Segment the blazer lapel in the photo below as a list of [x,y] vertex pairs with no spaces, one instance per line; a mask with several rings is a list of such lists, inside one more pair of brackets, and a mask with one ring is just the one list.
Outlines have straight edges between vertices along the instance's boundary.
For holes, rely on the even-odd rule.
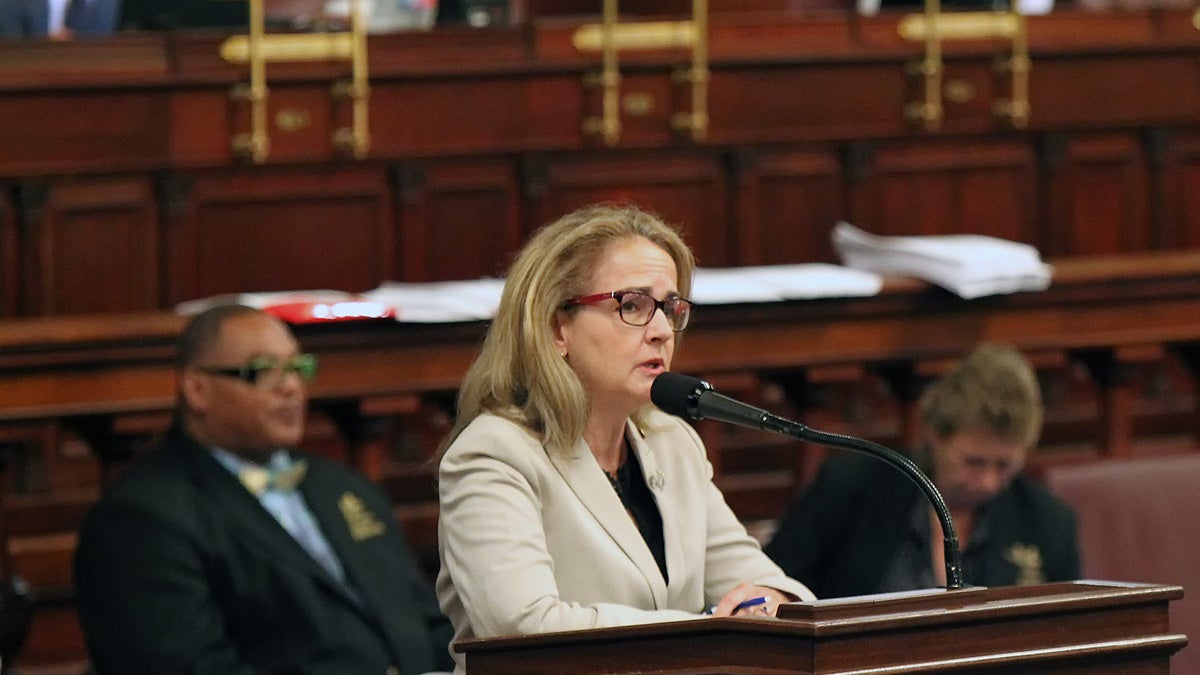
[[[686,566],[683,558],[684,552],[678,529],[672,526],[680,516],[674,512],[675,504],[666,498],[665,486],[666,478],[660,466],[655,452],[645,442],[643,433],[637,426],[629,421],[627,434],[631,441],[631,447],[637,455],[647,484],[655,500],[663,521],[663,533],[667,570],[684,570]],[[682,575],[672,574],[671,578],[682,581]]]
[[302,485],[301,490],[322,532],[340,561],[348,581],[362,593],[362,599],[354,598],[347,587],[326,575],[342,594],[351,599],[368,618],[378,620],[384,613],[369,614],[363,602],[386,603],[399,580],[381,578],[382,567],[366,557],[361,543],[364,539],[382,535],[384,524],[370,511],[365,509],[363,499],[344,487],[331,484],[314,464],[310,463],[310,473]]
[[565,455],[546,448],[550,461],[576,496],[642,574],[654,599],[656,607],[665,607],[668,599],[666,583],[649,549],[633,521],[584,440],[580,439]]

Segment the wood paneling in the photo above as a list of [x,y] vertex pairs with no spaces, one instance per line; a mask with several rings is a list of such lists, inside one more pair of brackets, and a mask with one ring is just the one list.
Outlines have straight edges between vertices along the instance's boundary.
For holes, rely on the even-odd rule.
[[389,277],[394,265],[393,219],[391,199],[384,171],[380,167],[355,168],[331,174],[317,171],[285,170],[231,174],[188,176],[185,203],[169,224],[168,276],[174,283],[167,303],[225,293],[326,288],[354,291],[371,290]]
[[[498,274],[529,231],[588,201],[634,201],[682,225],[704,266],[832,260],[827,231],[840,218],[882,234],[979,233],[1034,243],[1047,256],[1200,246],[1195,163],[1200,125],[1200,38],[1187,11],[1099,14],[1064,11],[1030,19],[1032,117],[1028,129],[1012,130],[992,109],[1011,94],[1008,78],[994,69],[1003,47],[984,40],[944,44],[944,119],[937,130],[921,129],[905,117],[906,106],[924,97],[924,81],[911,69],[923,46],[899,36],[896,13],[870,17],[745,11],[769,0],[744,0],[715,10],[710,26],[709,130],[699,139],[671,129],[672,115],[692,110],[688,87],[675,76],[688,59],[686,50],[623,51],[620,84],[621,134],[612,147],[583,131],[583,121],[601,110],[601,90],[594,85],[600,54],[576,49],[570,40],[582,19],[556,19],[485,31],[455,29],[371,37],[370,152],[360,161],[333,147],[332,134],[350,121],[350,104],[331,92],[348,71],[346,62],[273,63],[269,69],[268,122],[272,150],[261,167],[232,154],[232,137],[249,129],[247,104],[231,99],[231,86],[247,81],[246,67],[221,60],[219,32],[184,32],[99,41],[90,45],[0,44],[0,177],[22,189],[10,216],[0,216],[1,316],[165,308],[180,300],[220,293],[324,287],[363,291],[386,279],[435,280]],[[132,184],[101,195],[87,185]]]
[[871,148],[856,173],[860,179],[852,184],[850,213],[854,224],[875,233],[889,235],[984,233],[1012,240],[1034,243],[1034,225],[1036,221],[1035,158],[1027,146],[1018,140],[999,139],[993,142],[959,143],[932,139],[925,142],[882,143]]
[[154,191],[148,177],[67,179],[46,183],[28,183],[21,185],[22,206],[26,220],[21,266],[25,281],[22,303],[27,314],[44,315],[125,312],[158,308],[161,283],[159,222]]
[[394,278],[406,281],[423,281],[503,276],[509,263],[509,253],[519,248],[523,235],[518,209],[519,185],[512,163],[499,160],[462,160],[399,165],[394,172],[399,198],[400,237],[399,268]]
[[83,91],[64,90],[8,92],[0,91],[0,175],[29,175],[83,171],[110,171],[137,166],[144,166],[164,156],[167,145],[167,117],[163,94],[150,91],[112,89],[91,89]]
[[20,243],[18,237],[17,214],[13,204],[13,193],[9,186],[0,184],[0,317],[14,316],[17,310],[20,270],[18,266]]
[[756,265],[807,262],[835,262],[829,234],[833,224],[844,215],[844,171],[837,149],[815,147],[741,152],[731,155],[730,166],[736,228],[733,247],[738,265]]
[[1082,255],[1144,250],[1150,246],[1148,194],[1150,185],[1142,146],[1137,137],[1126,134],[1080,134],[1051,142],[1055,146],[1046,162],[1042,186],[1047,227],[1042,228],[1041,251],[1047,255]]
[[727,182],[718,158],[710,153],[683,150],[674,152],[605,154],[600,153],[548,159],[546,165],[546,192],[538,211],[547,215],[547,220],[587,204],[600,202],[637,203],[653,211],[670,223],[679,226],[701,266],[717,267],[733,265],[732,231],[729,220]]
[[232,126],[236,108],[230,100],[226,90],[180,88],[171,92],[167,102],[172,127],[169,136],[169,154],[172,165],[181,167],[202,166],[229,162],[233,159],[232,146]]
[[1162,188],[1163,201],[1162,208],[1164,227],[1162,246],[1166,248],[1200,248],[1200,133],[1191,132],[1168,136],[1161,174],[1165,183]]
[[529,148],[577,146],[582,138],[582,96],[579,75],[547,74],[534,78],[500,74],[488,77],[449,76],[442,78],[398,79],[372,89],[371,111],[372,154],[376,156],[451,156]]
[[[523,0],[530,18],[571,15],[591,15],[598,17],[601,7],[593,0]],[[687,14],[691,8],[691,3],[687,0],[625,0],[620,6],[622,13],[628,12],[633,15],[658,15]],[[775,11],[786,10],[792,0],[724,0],[711,6],[710,12]]]
[[[268,86],[266,131],[269,137],[271,162],[303,162],[326,161],[333,159],[338,153],[333,144],[333,134],[337,128],[350,126],[349,112],[339,115],[340,107],[331,95],[331,85],[325,82],[305,85],[287,83]],[[230,139],[236,134],[251,134],[251,108],[248,102],[228,102],[229,112],[227,125],[219,124],[221,117],[209,120],[209,125],[214,129],[226,129],[225,138]],[[195,113],[185,113],[181,122],[196,118]]]
[[871,136],[908,133],[910,128],[904,117],[904,104],[909,98],[904,70],[892,62],[844,63],[754,64],[737,67],[714,68],[710,93],[711,141],[722,143],[755,143]]
[[[1200,107],[1200,89],[1197,85],[1197,67],[1195,55],[1186,53],[1136,53],[1119,56],[1093,55],[1087,57],[1067,56],[1051,59],[1035,59],[1030,75],[1031,126],[1042,129],[1057,129],[1068,127],[1136,126],[1173,124],[1193,122]],[[1053,105],[1038,105],[1039,101],[1056,101]]]

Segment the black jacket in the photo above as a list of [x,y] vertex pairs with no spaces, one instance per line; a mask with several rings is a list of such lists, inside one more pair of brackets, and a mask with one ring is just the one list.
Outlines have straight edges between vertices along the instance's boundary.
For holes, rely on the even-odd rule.
[[452,632],[394,520],[388,499],[375,485],[338,463],[308,456],[309,468],[300,490],[358,593],[347,589],[308,554],[210,452],[179,431],[173,431],[160,449],[111,487],[85,520],[74,563],[78,612],[95,668],[104,675],[297,673],[334,675],[384,673],[392,666],[407,674],[453,668],[447,649]]
[[[881,581],[904,537],[912,535],[910,524],[913,510],[924,498],[918,487],[898,470],[872,457],[838,454],[827,458],[812,485],[794,501],[765,550],[790,576],[806,584],[819,597],[842,597],[882,592]],[[1009,559],[1014,544],[1040,553],[1041,575],[1046,582],[1078,579],[1080,571],[1076,516],[1065,504],[1028,479],[1020,475],[987,505],[975,527],[986,527],[989,534],[985,548],[973,553],[973,564],[964,568],[965,582],[978,586],[1004,586],[1018,583],[1022,570]]]

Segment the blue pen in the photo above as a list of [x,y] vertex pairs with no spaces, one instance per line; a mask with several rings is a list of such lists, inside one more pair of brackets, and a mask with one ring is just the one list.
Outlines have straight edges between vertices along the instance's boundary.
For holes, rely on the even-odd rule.
[[[765,596],[759,596],[742,601],[736,606],[731,614],[735,614],[739,611],[767,603],[770,599]],[[710,605],[705,609],[704,614],[711,615],[715,611],[716,605]]]

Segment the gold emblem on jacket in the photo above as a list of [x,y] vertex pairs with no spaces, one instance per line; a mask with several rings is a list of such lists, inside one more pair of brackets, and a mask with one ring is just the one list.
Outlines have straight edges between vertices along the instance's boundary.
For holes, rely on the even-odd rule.
[[1019,570],[1015,585],[1033,585],[1042,584],[1046,581],[1043,569],[1043,561],[1040,551],[1037,546],[1030,544],[1014,543],[1005,554],[1005,559],[1016,566]]
[[381,535],[385,528],[384,524],[376,518],[374,514],[367,510],[361,499],[352,493],[347,492],[342,495],[339,501],[339,508],[346,521],[353,540],[357,542]]

